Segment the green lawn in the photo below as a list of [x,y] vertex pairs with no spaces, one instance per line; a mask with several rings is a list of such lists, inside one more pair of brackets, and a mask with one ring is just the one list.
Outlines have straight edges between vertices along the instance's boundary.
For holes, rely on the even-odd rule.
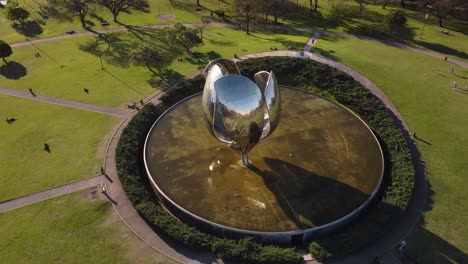
[[[178,22],[185,23],[199,23],[202,16],[210,16],[210,10],[218,9],[218,0],[201,0],[202,8],[197,7],[194,0],[178,0],[174,1],[164,0],[148,1],[150,5],[149,12],[133,12],[129,14],[123,13],[119,14],[118,21],[127,25],[142,25],[165,24],[170,24]],[[51,17],[42,17],[41,6],[47,6],[47,0],[19,0],[19,5],[27,9],[30,13],[32,18],[40,24],[43,32],[36,37],[40,38],[61,35],[66,31],[74,29],[77,32],[84,32],[79,21],[76,17],[70,21],[60,21]],[[87,16],[88,24],[92,26],[93,30],[100,30],[104,29],[122,27],[122,25],[115,23],[111,14],[108,10],[98,7],[95,11],[96,14]],[[5,17],[5,11],[0,9],[0,35],[2,39],[11,43],[25,41],[25,37],[19,34],[9,25],[10,23]],[[158,14],[165,15],[172,15],[175,17],[170,20],[158,19]],[[108,26],[100,26],[100,19],[106,20],[112,24]],[[220,7],[223,7],[223,2]]]
[[[396,106],[404,118],[411,131],[416,131],[419,138],[416,142],[425,162],[427,172],[433,193],[430,197],[432,209],[424,213],[425,228],[436,238],[463,252],[468,252],[468,228],[466,224],[466,213],[468,209],[468,204],[464,202],[468,199],[466,176],[468,169],[466,158],[468,154],[468,138],[466,134],[468,127],[467,117],[468,113],[468,92],[459,89],[453,90],[450,84],[455,80],[462,89],[468,84],[468,69],[464,69],[443,61],[409,51],[401,50],[372,42],[346,38],[324,37],[318,41],[315,51],[334,50],[332,56],[345,64],[362,73],[380,87]],[[428,242],[424,252],[435,251],[434,255],[445,255],[450,259],[450,251],[446,251],[446,247],[439,247],[440,243]],[[431,259],[429,263],[440,263],[435,259]],[[438,67],[440,71],[432,71],[432,67]],[[455,75],[450,74],[452,66],[455,71]],[[463,262],[458,258],[459,263]]]
[[[102,54],[105,71],[101,70],[95,37],[88,36],[35,44],[35,46],[27,46],[14,48],[14,54],[7,60],[19,63],[27,70],[25,77],[7,79],[0,75],[0,86],[27,91],[30,86],[38,93],[94,104],[118,107],[132,101],[137,102],[147,96],[158,91],[159,87],[166,87],[175,82],[183,76],[189,76],[197,73],[199,68],[203,68],[211,59],[219,57],[233,57],[235,53],[241,55],[264,51],[269,51],[272,46],[283,49],[290,45],[300,48],[307,42],[308,37],[304,34],[292,31],[272,35],[268,32],[254,32],[248,36],[242,31],[224,27],[208,27],[204,33],[204,45],[193,49],[193,56],[189,56],[181,48],[168,45],[163,30],[146,30],[141,32],[135,31],[108,34],[105,41],[100,41],[99,47]],[[172,72],[162,71],[163,83],[160,77],[156,77],[145,67],[135,67],[128,62],[130,54],[143,40],[150,41],[156,45],[164,58],[155,68],[156,72],[165,69]],[[37,58],[33,55],[37,52],[41,53],[43,57]],[[83,92],[84,86],[90,90],[89,95]],[[183,58],[185,62],[179,62],[176,58]]]
[[31,264],[54,263],[91,263],[95,264],[102,263],[117,263],[121,264],[130,263],[173,263],[173,261],[149,247],[132,233],[115,213],[111,205],[99,192],[96,187],[95,193],[91,194],[89,190],[71,194],[4,213],[0,214],[0,232],[2,236],[0,243],[0,257],[3,263],[27,263]]
[[[99,170],[108,138],[114,129],[114,125],[118,118],[102,114],[18,98],[0,95],[0,111],[2,118],[0,133],[1,140],[0,145],[0,201],[25,195],[96,175]],[[18,120],[11,125],[3,120],[7,117],[13,117]],[[44,143],[49,144],[51,153],[44,151]]]
[[[305,13],[301,15],[296,15],[279,21],[282,23],[293,26],[303,26],[313,28],[325,29],[334,31],[374,37],[381,39],[387,39],[393,41],[401,42],[447,54],[450,57],[468,62],[468,29],[468,21],[444,20],[444,24],[446,28],[439,28],[435,15],[429,15],[427,22],[424,28],[422,38],[420,38],[421,31],[424,23],[425,12],[406,9],[404,11],[408,19],[407,23],[403,28],[396,30],[392,35],[384,28],[383,21],[383,17],[388,13],[390,9],[401,9],[397,4],[393,5],[388,5],[386,10],[382,9],[380,4],[378,5],[366,4],[364,11],[362,15],[343,19],[340,21],[329,21],[324,18],[324,14],[328,12],[328,6],[325,1],[319,1],[319,8],[317,13]],[[308,8],[310,2],[303,0],[298,2],[305,8]],[[448,30],[450,35],[440,34],[441,30]]]
[[[382,21],[384,15],[388,13],[388,9],[401,9],[398,5],[389,4],[386,10],[382,9],[380,4],[376,5],[367,4],[362,15],[346,18],[339,21],[330,21],[324,18],[329,6],[324,2],[319,2],[318,12],[305,12],[279,19],[280,23],[293,26],[304,26],[314,28],[323,28],[334,31],[370,36],[402,42],[446,54],[454,58],[468,62],[468,46],[464,43],[468,42],[468,21],[444,20],[444,28],[440,28],[437,23],[437,18],[431,14],[427,22],[421,39],[420,35],[424,22],[425,12],[408,9],[404,9],[408,19],[407,25],[390,35],[384,28]],[[149,1],[150,5],[149,12],[133,12],[129,14],[123,13],[119,15],[119,20],[123,23],[129,25],[171,24],[176,22],[189,23],[199,23],[202,16],[210,16],[212,10],[225,10],[230,19],[235,21],[244,19],[233,13],[231,1],[201,0],[203,8],[197,7],[194,0],[159,0],[157,1]],[[41,38],[65,34],[63,33],[68,30],[73,29],[78,32],[83,31],[78,20],[66,21],[59,21],[53,18],[44,18],[41,14],[41,5],[45,6],[48,0],[23,0],[18,3],[30,11],[33,19],[41,24],[43,33],[36,36]],[[96,8],[95,14],[88,16],[89,24],[96,30],[121,27],[121,25],[113,22],[110,12],[102,8]],[[4,12],[0,12],[0,23],[5,24],[0,29],[1,38],[11,43],[24,41],[25,37],[15,32],[4,17]],[[159,14],[174,15],[175,19],[169,20],[157,19]],[[308,10],[309,1],[301,0],[299,3],[303,11]],[[102,27],[99,22],[99,18],[111,22],[110,26]],[[440,34],[441,29],[450,31],[450,35]],[[211,19],[215,21],[221,21],[215,16]],[[265,23],[260,18],[259,23]]]

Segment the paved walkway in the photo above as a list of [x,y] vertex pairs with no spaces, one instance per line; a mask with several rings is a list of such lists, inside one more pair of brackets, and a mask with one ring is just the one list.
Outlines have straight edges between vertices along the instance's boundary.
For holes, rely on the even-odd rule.
[[36,94],[34,95],[28,92],[0,87],[0,94],[18,97],[27,99],[34,100],[60,105],[79,109],[111,115],[116,116],[123,117],[128,115],[130,111],[101,106],[88,104],[64,99]]
[[318,32],[314,32],[313,34],[306,44],[303,49],[305,52],[309,52],[316,43],[320,36],[320,33]]
[[[301,27],[291,27],[280,25],[254,25],[257,27],[277,29],[293,29],[299,31],[317,34],[326,34],[339,36],[356,38],[361,39],[378,42],[386,45],[409,50],[430,56],[440,59],[444,59],[447,57],[447,61],[465,68],[468,68],[468,63],[450,58],[443,54],[433,51],[420,48],[405,44],[364,36],[349,34],[350,33],[337,32]],[[128,26],[119,28],[103,30],[82,32],[71,35],[64,35],[39,39],[11,44],[10,46],[15,47],[25,46],[40,43],[75,37],[105,33],[120,32],[130,30],[154,29],[171,27],[174,24],[157,24],[159,25],[135,26]],[[211,27],[235,27],[235,24],[214,22],[207,25]],[[202,23],[186,23],[185,26],[200,26]]]
[[14,209],[37,203],[60,196],[70,193],[96,186],[105,181],[105,177],[103,175],[99,175],[94,177],[57,187],[43,191],[21,197],[2,202],[0,204],[0,213],[6,212]]

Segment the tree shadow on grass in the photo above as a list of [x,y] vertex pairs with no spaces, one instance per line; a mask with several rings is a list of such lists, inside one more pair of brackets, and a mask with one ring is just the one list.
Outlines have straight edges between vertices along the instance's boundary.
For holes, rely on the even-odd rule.
[[154,88],[159,87],[164,91],[168,90],[171,87],[176,85],[180,83],[184,80],[184,76],[178,72],[177,72],[172,69],[163,69],[157,74],[153,74],[149,80],[148,81],[149,84]]
[[462,59],[468,59],[468,54],[462,51],[457,50],[453,48],[441,44],[435,43],[429,43],[424,41],[414,40],[415,41],[411,41],[414,43],[430,50],[433,50],[437,52],[449,55],[455,56]]
[[0,68],[0,75],[1,75],[8,79],[12,79],[17,80],[27,75],[27,70],[22,64],[15,62],[11,61],[6,64],[7,65],[2,65]]
[[147,42],[154,46],[156,50],[160,53],[161,58],[156,65],[151,65],[159,68],[163,68],[172,63],[172,62],[181,52],[179,48],[172,45],[168,45],[165,31],[161,30],[147,29],[138,28],[138,30],[130,31],[133,36],[127,37],[125,32],[104,34],[100,34],[97,40],[95,39],[91,39],[84,43],[80,44],[79,48],[84,51],[99,57],[99,50],[104,62],[126,68],[130,66],[129,60],[132,52],[134,50],[143,42]]
[[26,37],[35,37],[43,33],[43,30],[41,26],[38,22],[34,21],[25,21],[21,23],[13,23],[12,27],[17,33],[25,36]]
[[303,42],[293,41],[288,39],[284,37],[267,38],[251,33],[250,36],[260,39],[272,42],[273,47],[275,43],[283,45],[285,47],[291,47],[291,49],[299,50],[303,48],[307,42],[307,40],[306,40]]
[[215,52],[216,51],[211,51],[206,53],[196,52],[194,52],[188,57],[183,58],[188,62],[194,65],[198,65],[199,67],[198,66],[199,69],[203,68],[212,60],[217,58],[221,58],[221,56],[220,54]]

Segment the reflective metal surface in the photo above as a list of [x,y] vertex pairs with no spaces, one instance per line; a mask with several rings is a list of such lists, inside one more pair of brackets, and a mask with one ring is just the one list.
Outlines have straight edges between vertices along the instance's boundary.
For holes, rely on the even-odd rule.
[[249,167],[248,153],[253,147],[272,133],[278,125],[280,117],[280,95],[277,81],[273,72],[269,73],[265,71],[258,72],[255,76],[256,83],[241,75],[234,61],[226,59],[218,59],[209,63],[203,73],[206,80],[203,93],[202,106],[206,124],[211,134],[218,139],[241,153],[243,164]]

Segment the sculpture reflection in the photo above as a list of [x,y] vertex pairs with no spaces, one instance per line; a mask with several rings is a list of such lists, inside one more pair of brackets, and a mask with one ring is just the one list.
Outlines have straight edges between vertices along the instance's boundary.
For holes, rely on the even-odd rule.
[[210,133],[219,140],[227,144],[234,149],[241,152],[242,161],[245,166],[249,166],[248,153],[255,145],[273,133],[279,122],[280,114],[280,95],[277,81],[273,72],[262,71],[255,74],[255,82],[246,77],[241,75],[237,65],[232,60],[224,59],[217,59],[209,63],[203,73],[206,80],[204,88],[202,101],[205,120]]

